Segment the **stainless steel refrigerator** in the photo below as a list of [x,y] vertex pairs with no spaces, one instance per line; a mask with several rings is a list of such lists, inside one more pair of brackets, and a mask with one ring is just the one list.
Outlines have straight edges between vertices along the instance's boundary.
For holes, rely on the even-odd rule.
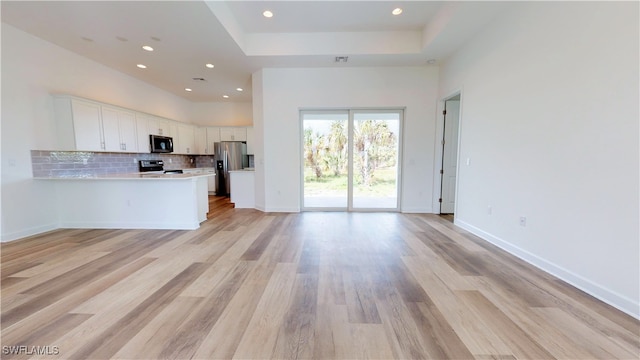
[[231,189],[229,175],[229,171],[236,170],[240,170],[248,166],[248,160],[246,147],[246,143],[235,141],[214,142],[214,155],[216,167],[216,195],[221,196],[227,196],[231,193]]

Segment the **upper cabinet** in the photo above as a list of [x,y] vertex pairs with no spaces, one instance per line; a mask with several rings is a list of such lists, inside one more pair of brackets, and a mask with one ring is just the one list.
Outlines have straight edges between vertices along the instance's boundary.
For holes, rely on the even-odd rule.
[[193,125],[175,121],[111,105],[67,95],[53,95],[54,107],[57,126],[59,150],[95,151],[116,152],[129,152],[150,153],[150,147],[149,134],[172,137],[174,141],[174,153],[190,155],[214,155],[214,143],[222,141],[240,141],[247,142],[247,150],[249,154],[253,154],[253,127],[197,127]]
[[[150,140],[149,135],[157,135],[170,137],[174,137],[174,152],[179,154],[182,149],[179,146],[180,138],[179,140],[178,129],[180,123],[148,114],[140,113],[135,113],[137,130],[138,146],[139,152],[150,152]],[[193,141],[185,140],[186,147],[193,149]],[[186,139],[188,139],[188,135],[184,135],[187,131],[183,131],[183,136],[187,136]],[[192,125],[184,124],[192,127]]]
[[139,152],[144,153],[150,153],[150,141],[149,134],[150,136],[149,124],[152,120],[150,115],[140,113],[136,113],[137,142]]
[[101,108],[103,128],[104,148],[105,151],[116,152],[122,151],[133,152],[138,152],[137,139],[137,130],[135,113],[117,108],[108,107],[103,105]]
[[56,116],[59,146],[64,150],[100,151],[123,152],[137,152],[137,131],[134,113],[121,109],[109,107],[94,102],[68,97],[55,97],[54,106]]
[[171,136],[170,122],[167,120],[159,118],[152,116],[148,116],[148,130],[149,134],[165,136]]
[[202,155],[207,154],[207,149],[206,128],[201,127],[197,127],[194,129],[195,133],[195,153],[198,154]]
[[54,105],[58,136],[59,147],[63,150],[76,150],[99,151],[103,151],[102,131],[101,110],[99,104],[64,97],[64,98],[54,98]]
[[247,141],[247,133],[245,127],[220,127],[220,141]]
[[180,154],[195,154],[195,139],[194,126],[187,124],[175,124],[177,129],[177,136],[174,136],[174,152]]
[[214,155],[214,144],[215,142],[219,142],[221,141],[220,136],[220,128],[216,127],[207,127],[206,130],[206,150],[205,154],[212,155]]

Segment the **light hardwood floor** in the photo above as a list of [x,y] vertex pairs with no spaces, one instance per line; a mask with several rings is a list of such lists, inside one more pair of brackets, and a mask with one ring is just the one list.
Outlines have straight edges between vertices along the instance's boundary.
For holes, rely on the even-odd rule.
[[279,214],[233,208],[225,198],[211,198],[211,218],[195,231],[127,230],[60,230],[2,245],[1,304],[3,358],[28,358],[39,351],[49,353],[43,359],[232,359],[361,359],[368,358],[387,359],[521,359],[588,359],[636,359],[640,358],[639,322],[463,231],[439,216],[389,213],[320,213]]

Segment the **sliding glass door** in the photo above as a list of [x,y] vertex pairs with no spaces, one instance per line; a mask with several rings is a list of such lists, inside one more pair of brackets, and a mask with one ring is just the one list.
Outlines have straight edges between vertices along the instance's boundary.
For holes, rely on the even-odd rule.
[[352,163],[353,175],[352,209],[397,209],[399,188],[398,184],[399,172],[398,168],[400,152],[399,142],[400,136],[400,112],[379,112],[357,111],[353,113],[352,121],[353,135],[351,144],[353,159]]
[[342,111],[301,111],[302,126],[303,180],[303,202],[302,206],[303,210],[384,211],[395,211],[399,210],[400,176],[402,110],[346,110]]
[[303,112],[302,116],[303,140],[303,208],[314,209],[332,209],[339,210],[348,208],[348,155],[347,142],[348,112]]

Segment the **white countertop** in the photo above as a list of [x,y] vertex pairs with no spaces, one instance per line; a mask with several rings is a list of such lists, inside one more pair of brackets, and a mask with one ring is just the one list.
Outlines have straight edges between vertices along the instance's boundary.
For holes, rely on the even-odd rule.
[[184,173],[180,174],[172,173],[166,174],[159,172],[148,172],[146,173],[113,174],[101,175],[81,175],[71,176],[49,177],[36,177],[33,179],[42,180],[186,180],[201,177],[206,177],[215,176],[215,173],[210,172],[194,173]]

